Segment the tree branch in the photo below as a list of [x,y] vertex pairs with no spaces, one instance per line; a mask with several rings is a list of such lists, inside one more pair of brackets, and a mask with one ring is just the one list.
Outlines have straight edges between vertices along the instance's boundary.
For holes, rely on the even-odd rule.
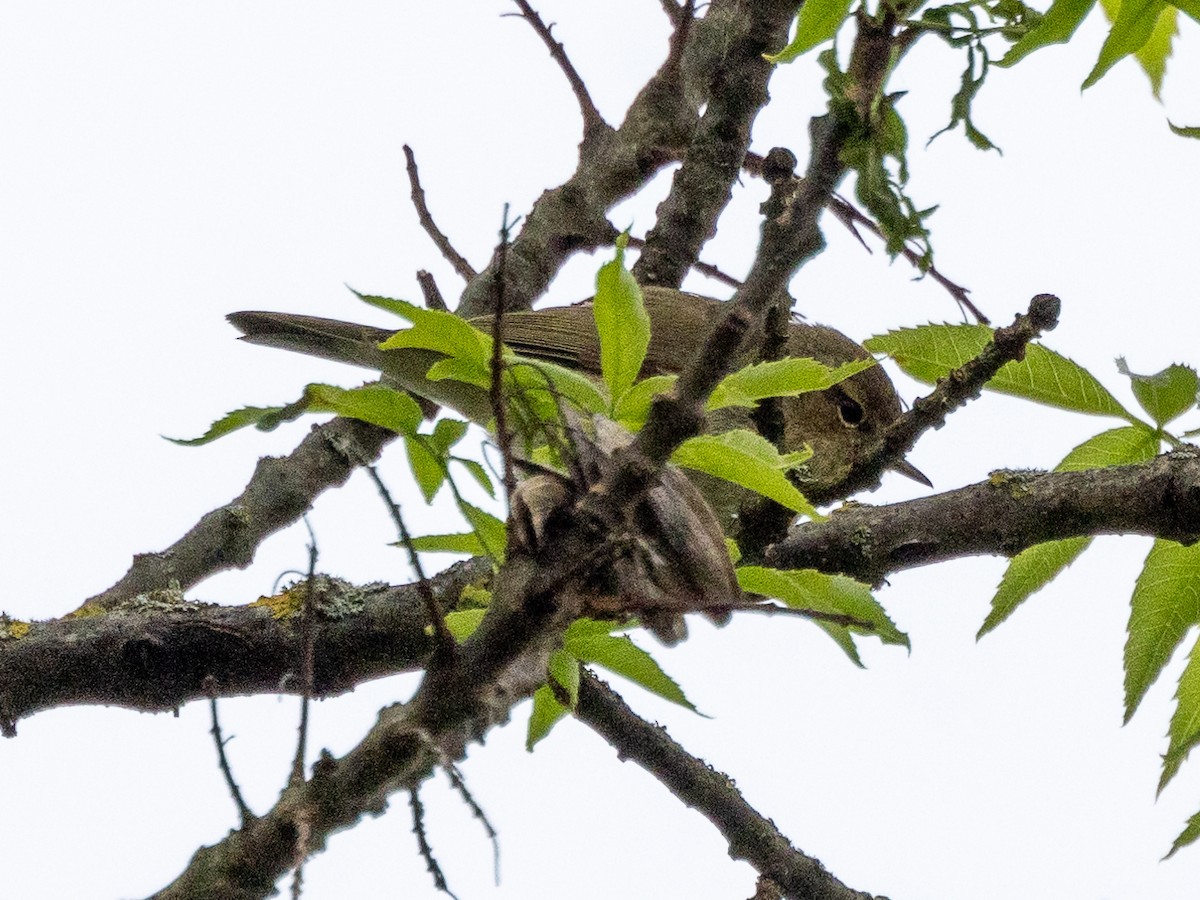
[[260,543],[268,536],[294,523],[311,508],[315,498],[329,488],[342,485],[358,465],[375,460],[395,433],[355,420],[339,418],[314,428],[287,458],[261,458],[243,493],[228,504],[204,515],[186,535],[162,552],[136,555],[128,573],[109,589],[88,599],[80,609],[111,609],[125,601],[148,592],[176,588],[184,591],[216,572],[249,566]]
[[795,900],[872,900],[871,895],[850,889],[828,872],[820,862],[796,849],[771,821],[757,812],[745,800],[729,777],[689,754],[660,727],[643,720],[627,706],[621,698],[593,674],[585,671],[581,680],[575,714],[616,749],[621,760],[631,760],[644,768],[686,805],[699,811],[718,829],[729,844],[730,857],[745,860],[784,889],[786,896]]
[[766,564],[781,568],[814,568],[878,585],[891,573],[940,561],[978,554],[1012,556],[1040,542],[1086,535],[1115,534],[1146,534],[1190,545],[1200,538],[1200,451],[1189,447],[1140,464],[1072,472],[997,471],[986,481],[931,497],[884,506],[843,508],[823,522],[796,525],[786,540],[766,551]]

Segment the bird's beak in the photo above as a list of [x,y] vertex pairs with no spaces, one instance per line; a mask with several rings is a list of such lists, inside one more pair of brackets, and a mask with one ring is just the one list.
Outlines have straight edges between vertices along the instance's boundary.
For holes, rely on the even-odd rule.
[[892,470],[928,487],[933,488],[932,482],[918,469],[906,460],[901,459],[890,467]]

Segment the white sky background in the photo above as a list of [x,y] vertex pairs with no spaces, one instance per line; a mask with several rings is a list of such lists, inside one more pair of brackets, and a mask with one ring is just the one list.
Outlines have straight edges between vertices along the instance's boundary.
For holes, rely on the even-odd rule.
[[[437,221],[476,266],[485,264],[506,201],[517,214],[572,170],[581,127],[570,91],[534,34],[502,3],[44,2],[0,9],[0,294],[7,323],[0,335],[0,374],[8,388],[0,519],[1,608],[22,619],[60,616],[120,577],[134,553],[161,549],[241,489],[259,455],[288,453],[310,424],[241,434],[200,450],[174,447],[158,435],[194,436],[229,408],[290,400],[311,379],[357,384],[361,373],[236,342],[223,314],[260,307],[379,320],[342,286],[416,299],[415,270],[432,269],[448,297],[461,286],[415,223],[400,144],[413,145]],[[688,644],[656,655],[710,719],[689,715],[629,687],[628,701],[737,782],[749,801],[849,885],[904,900],[1146,900],[1195,896],[1200,849],[1157,862],[1200,801],[1200,767],[1194,763],[1154,802],[1177,661],[1123,729],[1121,656],[1129,593],[1148,540],[1108,538],[980,645],[974,639],[1004,561],[978,559],[897,575],[880,597],[914,642],[912,654],[862,641],[867,670],[855,670],[818,630],[797,620],[744,616],[720,631],[695,621]],[[1173,137],[1132,60],[1079,96],[1104,30],[1093,16],[1071,47],[1045,50],[1014,71],[995,71],[976,106],[976,122],[1006,153],[980,154],[954,133],[923,149],[924,139],[944,124],[962,61],[932,39],[912,54],[893,83],[911,128],[914,197],[931,206],[939,263],[1001,325],[1041,290],[1063,297],[1062,326],[1047,340],[1129,399],[1111,359],[1123,353],[1138,372],[1200,359],[1195,212],[1200,207],[1199,144]],[[472,789],[502,833],[502,886],[492,887],[491,850],[479,826],[440,778],[425,789],[430,839],[460,898],[673,897],[729,900],[753,893],[754,872],[729,858],[716,830],[581,725],[566,721],[532,756],[525,754],[525,707],[463,764]],[[20,723],[18,739],[0,742],[0,826],[5,898],[147,896],[177,875],[198,846],[220,839],[237,819],[214,762],[206,706],[193,703],[176,718],[94,708],[56,709]],[[922,441],[911,458],[943,490],[979,480],[995,467],[1051,467],[1078,441],[1114,424],[988,395]],[[838,224],[826,220],[830,249],[793,283],[804,313],[860,337],[906,324],[958,319],[952,300],[931,281],[913,283],[907,265],[865,254]],[[541,2],[602,110],[614,123],[665,51],[666,22],[654,0],[582,4]],[[434,897],[401,797],[391,813],[335,838],[306,868],[307,898]],[[346,490],[321,497],[312,515],[324,570],[357,580],[409,578],[387,517],[361,473]],[[298,701],[260,697],[221,704],[236,773],[255,810],[266,810],[288,774]],[[753,148],[806,147],[807,119],[822,106],[814,60],[778,72]],[[342,754],[362,736],[380,705],[408,697],[417,681],[411,676],[385,680],[316,706],[311,746]],[[269,540],[250,571],[217,576],[191,592],[192,598],[242,604],[270,590],[279,571],[304,567],[306,534],[300,526]],[[741,274],[754,249],[762,184],[750,179],[703,256]],[[1174,121],[1200,124],[1197,28],[1184,21],[1184,60],[1172,60],[1164,97]],[[447,527],[400,487],[407,467],[397,447],[383,465],[415,532]],[[597,260],[577,258],[551,290],[557,303],[586,297]],[[611,217],[643,234],[668,181]],[[892,479],[870,502],[921,496],[924,488]]]

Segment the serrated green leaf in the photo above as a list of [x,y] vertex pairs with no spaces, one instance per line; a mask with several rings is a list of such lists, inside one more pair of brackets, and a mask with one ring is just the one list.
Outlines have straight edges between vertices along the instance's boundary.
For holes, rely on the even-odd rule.
[[414,399],[405,392],[380,384],[366,385],[352,390],[325,384],[311,384],[306,389],[310,409],[315,412],[332,412],[342,416],[358,419],[405,435],[414,434],[423,418],[421,409]]
[[660,697],[695,712],[695,707],[686,697],[679,685],[666,674],[650,654],[633,643],[629,637],[604,634],[595,634],[587,637],[579,636],[570,642],[569,649],[580,661],[599,665],[630,680]]
[[[557,649],[552,652],[548,664],[548,676],[553,683],[551,687],[557,699],[561,700],[564,693],[569,700],[568,708],[574,709],[577,704],[580,681],[580,664],[577,658],[565,650]],[[556,685],[560,690],[554,690]]]
[[1055,0],[1040,21],[1015,43],[1000,60],[992,64],[1001,67],[1010,67],[1034,51],[1050,45],[1068,42],[1095,4],[1097,0]]
[[414,549],[421,552],[439,552],[470,555],[475,556],[484,554],[485,550],[477,535],[473,532],[460,533],[437,534],[412,537],[412,544]]
[[436,422],[433,432],[430,436],[430,441],[433,447],[443,456],[466,435],[469,426],[466,421],[450,418],[442,418]]
[[263,422],[278,422],[277,417],[286,407],[278,406],[276,407],[244,407],[229,413],[214,422],[202,436],[190,439],[180,439],[167,437],[164,439],[181,446],[200,446],[214,441],[232,432],[251,425],[257,426]]
[[477,629],[485,614],[487,609],[468,609],[464,610],[455,610],[448,613],[443,617],[448,629],[454,638],[461,643],[467,639]]
[[530,718],[527,730],[526,749],[531,752],[536,744],[546,737],[555,724],[565,717],[569,711],[555,699],[553,692],[548,686],[543,685],[534,692]]
[[1160,793],[1178,771],[1193,747],[1200,742],[1200,639],[1196,640],[1190,651],[1188,662],[1177,686],[1175,695],[1176,707],[1171,719],[1169,730],[1169,747],[1163,758],[1163,769],[1157,789]]
[[419,435],[405,436],[405,445],[410,468],[426,502],[430,504],[446,480],[446,470],[442,461],[429,450],[427,436]]
[[1135,56],[1150,81],[1154,98],[1160,99],[1162,83],[1165,76],[1167,60],[1172,55],[1173,41],[1178,32],[1178,9],[1168,4],[1160,13],[1150,36],[1146,43],[1135,52]]
[[363,294],[351,288],[352,293],[360,300],[370,305],[398,316],[411,323],[424,308],[408,301],[375,295]]
[[502,520],[471,504],[460,500],[458,506],[482,544],[483,550],[498,564],[503,564],[506,544],[506,526]]
[[492,337],[474,327],[463,319],[447,311],[425,309],[406,304],[405,316],[413,323],[410,328],[398,331],[379,345],[381,349],[414,348],[440,352],[451,358],[457,358],[490,372]]
[[601,267],[597,275],[595,296],[593,302],[593,314],[600,342],[601,371],[612,398],[619,398],[631,387],[640,372],[650,340],[650,320],[645,308],[641,290],[636,281],[624,265],[625,234],[618,240],[614,259]]
[[759,566],[744,566],[735,571],[740,586],[745,591],[778,599],[791,608],[846,615],[865,623],[867,627],[849,626],[850,630],[877,635],[884,643],[911,647],[908,636],[897,628],[881,605],[871,593],[869,586],[842,575],[830,575],[810,569],[794,570],[782,570]]
[[515,386],[526,398],[540,396],[545,402],[546,418],[556,411],[552,391],[580,410],[589,413],[604,413],[609,407],[609,399],[597,384],[584,374],[553,363],[513,355],[508,368]]
[[488,473],[478,461],[470,459],[457,457],[451,457],[451,460],[463,466],[472,477],[491,498],[495,498],[495,487]]
[[1130,719],[1150,686],[1154,682],[1190,627],[1200,622],[1200,544],[1188,547],[1160,538],[1155,540],[1133,591],[1125,654],[1125,721]]
[[835,367],[828,366],[810,358],[786,358],[749,365],[727,376],[719,383],[710,396],[707,405],[709,411],[729,406],[754,407],[760,400],[772,397],[790,397],[809,392],[824,390],[876,364],[874,359],[854,360]]
[[673,454],[672,461],[677,465],[694,469],[737,484],[768,497],[797,513],[819,520],[823,518],[788,479],[785,473],[810,455],[781,455],[771,443],[756,433],[739,429],[715,435],[699,435],[685,441]]
[[1200,126],[1178,126],[1168,120],[1168,125],[1171,131],[1177,135],[1185,138],[1200,139]]
[[1200,388],[1200,378],[1192,367],[1179,364],[1174,364],[1153,375],[1141,375],[1131,372],[1123,358],[1117,358],[1117,370],[1130,379],[1132,391],[1139,404],[1154,420],[1160,427],[1170,422],[1196,405],[1198,392]]
[[1150,460],[1159,453],[1160,441],[1154,430],[1142,424],[1113,428],[1090,438],[1071,450],[1054,470],[1058,472],[1081,471],[1109,466],[1130,464]]
[[[1026,347],[1025,360],[1007,363],[986,385],[988,389],[1060,408],[1089,414],[1106,415],[1137,421],[1093,375],[1077,363],[1037,343]],[[977,356],[991,340],[991,329],[981,325],[927,325],[922,327],[901,329],[867,339],[864,344],[871,352],[889,354],[905,372],[920,381],[931,384]]]
[[1091,545],[1092,537],[1074,537],[1038,544],[1028,548],[1012,558],[991,601],[991,610],[976,635],[977,641],[1001,624],[1027,599],[1047,584],[1072,563]]
[[[1046,585],[1071,564],[1090,546],[1092,537],[1081,536],[1042,543],[1026,549],[1012,559],[991,602],[991,610],[977,634],[978,640],[1004,621],[1027,599]],[[1158,452],[1159,440],[1154,431],[1142,424],[1115,428],[1096,435],[1071,450],[1054,471],[1077,471],[1138,462],[1153,458]]]
[[1164,0],[1122,0],[1111,29],[1100,51],[1097,63],[1081,86],[1085,90],[1100,80],[1115,63],[1140,49],[1147,43],[1154,32],[1159,17],[1166,7]]
[[622,427],[632,432],[639,431],[644,425],[652,403],[655,397],[672,389],[678,378],[676,374],[652,376],[638,381],[618,399],[614,409],[613,418]]
[[851,5],[851,0],[806,0],[798,14],[795,34],[789,44],[777,54],[764,54],[764,58],[773,64],[790,63],[805,53],[835,36],[841,25],[847,18]]

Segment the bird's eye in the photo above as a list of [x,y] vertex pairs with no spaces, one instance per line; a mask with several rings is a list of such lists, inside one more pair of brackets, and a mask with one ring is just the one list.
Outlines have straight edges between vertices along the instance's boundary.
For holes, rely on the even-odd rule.
[[862,423],[864,415],[863,409],[861,405],[850,397],[843,395],[837,398],[837,406],[839,415],[845,425],[849,427],[856,427]]

